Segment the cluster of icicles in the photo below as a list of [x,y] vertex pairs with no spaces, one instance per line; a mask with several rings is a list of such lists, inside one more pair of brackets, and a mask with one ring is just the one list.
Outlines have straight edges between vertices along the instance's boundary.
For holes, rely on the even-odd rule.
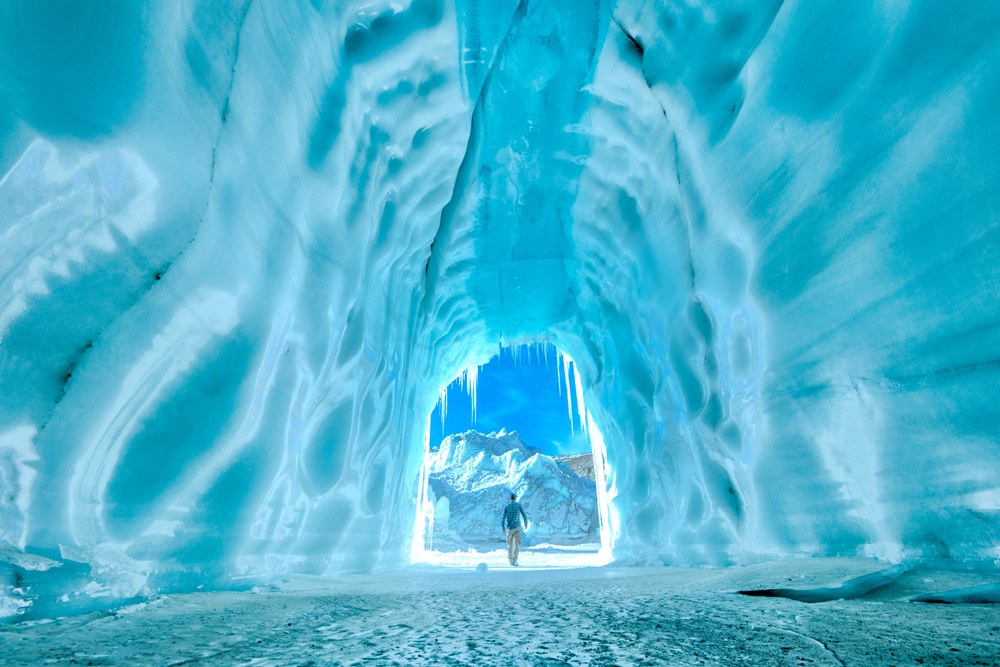
[[[567,413],[572,433],[579,427],[585,435],[589,435],[589,414],[584,404],[582,382],[576,364],[570,356],[559,350],[553,344],[546,342],[533,342],[526,344],[500,347],[499,355],[509,354],[513,359],[515,367],[520,366],[525,356],[529,362],[533,358],[540,360],[548,371],[551,357],[555,356],[557,388],[560,396],[565,395],[567,402]],[[449,391],[458,386],[471,400],[471,421],[476,422],[479,374],[484,364],[472,364],[460,372],[452,382],[441,389],[439,396],[440,420],[443,429],[447,415]]]

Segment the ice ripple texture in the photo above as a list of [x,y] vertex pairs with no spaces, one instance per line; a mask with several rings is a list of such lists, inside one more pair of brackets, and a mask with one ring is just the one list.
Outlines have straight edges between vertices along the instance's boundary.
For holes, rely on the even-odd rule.
[[995,401],[1000,347],[1000,4],[877,1],[849,11],[829,3],[460,1],[269,3],[188,1],[154,4],[80,2],[0,4],[0,245],[0,525],[7,593],[27,576],[55,575],[64,568],[24,569],[25,554],[83,565],[89,593],[119,596],[240,573],[339,572],[400,565],[409,553],[427,417],[442,386],[505,342],[551,341],[577,362],[589,411],[605,436],[618,522],[615,557],[685,564],[723,564],[788,553],[995,559],[1000,555],[1000,412]]

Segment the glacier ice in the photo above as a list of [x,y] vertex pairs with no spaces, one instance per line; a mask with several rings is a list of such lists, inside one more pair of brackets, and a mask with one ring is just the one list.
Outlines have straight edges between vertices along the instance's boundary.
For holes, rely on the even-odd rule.
[[[265,3],[188,0],[148,5],[82,1],[0,4],[0,536],[0,609],[19,609],[49,590],[73,601],[214,583],[227,577],[292,571],[332,573],[400,566],[409,560],[428,416],[447,381],[490,358],[499,344],[548,341],[575,360],[588,417],[606,450],[616,560],[720,565],[788,554],[1000,559],[1000,409],[996,406],[1000,316],[1000,4],[879,1],[853,7],[807,2],[669,2],[540,0]],[[31,557],[61,565],[26,570]]]

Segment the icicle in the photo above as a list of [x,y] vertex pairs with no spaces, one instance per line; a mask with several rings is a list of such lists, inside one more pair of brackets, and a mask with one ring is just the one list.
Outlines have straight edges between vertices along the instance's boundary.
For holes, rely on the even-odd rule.
[[422,462],[418,483],[417,496],[417,510],[414,525],[410,556],[411,562],[418,562],[426,560],[428,550],[433,550],[433,525],[434,521],[433,508],[428,495],[428,481],[429,475],[428,460],[430,449],[431,418],[428,416],[424,434]]
[[439,400],[440,410],[440,417],[442,432],[444,432],[447,413],[448,401],[448,386],[441,388]]
[[568,416],[571,428],[571,433],[575,434],[573,414],[573,403],[570,380],[570,367],[571,359],[564,353],[560,353],[560,359],[564,377],[564,385],[566,389]]
[[619,535],[619,519],[617,513],[612,505],[612,501],[618,495],[613,476],[609,483],[609,469],[607,459],[607,450],[603,435],[590,415],[588,410],[586,414],[588,431],[594,462],[595,481],[598,500],[598,512],[601,547],[598,560],[602,565],[611,562],[613,549]]
[[478,365],[472,365],[463,372],[463,382],[471,401],[471,420],[474,425],[476,423],[477,411],[478,376],[480,368]]
[[577,365],[573,361],[573,366],[574,384],[578,417],[580,421],[581,429],[586,435],[588,428],[587,411],[584,404],[583,395],[583,389],[582,382]]
[[555,373],[557,381],[557,385],[558,395],[562,397],[562,373],[560,369],[560,365],[561,357],[557,351],[555,363]]

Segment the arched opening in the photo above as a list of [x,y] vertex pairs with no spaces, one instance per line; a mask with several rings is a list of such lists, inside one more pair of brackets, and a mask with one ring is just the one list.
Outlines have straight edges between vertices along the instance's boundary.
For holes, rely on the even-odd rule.
[[595,566],[610,563],[618,528],[611,502],[616,493],[600,428],[585,405],[583,385],[575,361],[549,341],[503,346],[487,362],[466,368],[441,389],[439,400],[427,420],[423,445],[423,457],[418,479],[411,561],[456,567],[507,566],[506,545],[499,518],[511,492],[518,496],[528,516],[519,565],[534,568]]

